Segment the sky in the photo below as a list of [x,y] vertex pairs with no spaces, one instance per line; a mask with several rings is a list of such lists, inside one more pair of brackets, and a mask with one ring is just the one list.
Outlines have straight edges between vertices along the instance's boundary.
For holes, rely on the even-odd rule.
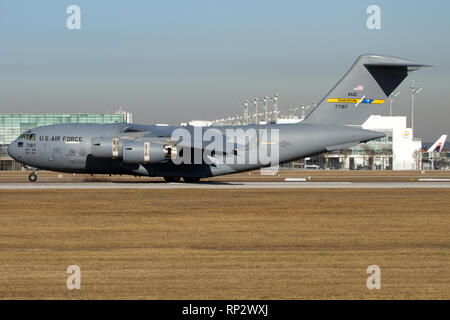
[[[279,106],[286,111],[290,105],[309,104],[313,101],[319,101],[344,74],[361,53],[372,53],[399,56],[435,66],[414,72],[397,89],[400,93],[393,103],[394,115],[409,115],[410,80],[423,89],[415,98],[415,136],[432,142],[442,134],[450,132],[450,1],[366,1],[362,0],[324,1],[209,0],[169,1],[42,0],[38,1],[0,0],[0,112],[112,112],[123,106],[132,114],[135,123],[179,123],[194,119],[213,119],[242,113],[241,101],[279,93]],[[81,8],[81,30],[70,30],[66,27],[67,7],[74,4]],[[368,6],[374,4],[381,8],[381,30],[369,30],[366,25]],[[381,113],[388,115],[387,103]]]

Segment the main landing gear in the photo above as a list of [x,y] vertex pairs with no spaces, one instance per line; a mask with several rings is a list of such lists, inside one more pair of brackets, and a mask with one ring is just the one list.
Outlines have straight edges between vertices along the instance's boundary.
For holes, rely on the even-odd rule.
[[178,182],[180,181],[180,177],[164,177],[164,180],[167,182]]
[[28,178],[30,182],[36,182],[37,178],[37,176],[34,171],[30,174],[29,174]]

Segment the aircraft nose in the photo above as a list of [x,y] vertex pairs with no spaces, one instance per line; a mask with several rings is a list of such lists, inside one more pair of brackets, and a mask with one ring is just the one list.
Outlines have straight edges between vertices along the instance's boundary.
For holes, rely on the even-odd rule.
[[18,156],[17,143],[18,145],[17,139],[10,144],[9,145],[7,149],[8,154],[13,158],[13,159],[18,160]]

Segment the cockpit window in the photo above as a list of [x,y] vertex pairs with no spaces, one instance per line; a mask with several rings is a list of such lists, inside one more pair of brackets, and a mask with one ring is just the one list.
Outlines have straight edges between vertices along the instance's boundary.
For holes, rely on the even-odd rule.
[[18,139],[22,139],[29,140],[30,135],[31,131],[32,130],[27,130],[25,131],[21,134],[20,135],[18,138]]
[[23,134],[18,137],[21,138],[22,138],[26,140],[33,140],[34,142],[35,138],[35,134],[34,133],[32,134]]

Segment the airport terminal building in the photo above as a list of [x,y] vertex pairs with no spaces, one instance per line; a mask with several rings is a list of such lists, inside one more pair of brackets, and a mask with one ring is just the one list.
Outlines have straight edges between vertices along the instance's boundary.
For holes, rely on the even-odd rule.
[[22,165],[9,157],[6,150],[8,145],[18,137],[22,133],[27,130],[38,126],[42,126],[54,124],[77,123],[84,123],[101,124],[119,122],[132,123],[132,114],[121,110],[115,113],[0,113],[0,145],[1,149],[0,160],[0,171],[17,171],[22,169]]
[[386,133],[385,137],[370,141],[351,148],[338,150],[324,154],[321,158],[321,167],[331,169],[345,169],[356,170],[360,169],[379,170],[421,170],[421,157],[422,141],[413,137],[412,129],[406,126],[407,118],[403,116],[387,116],[373,115],[361,126],[365,129]]

